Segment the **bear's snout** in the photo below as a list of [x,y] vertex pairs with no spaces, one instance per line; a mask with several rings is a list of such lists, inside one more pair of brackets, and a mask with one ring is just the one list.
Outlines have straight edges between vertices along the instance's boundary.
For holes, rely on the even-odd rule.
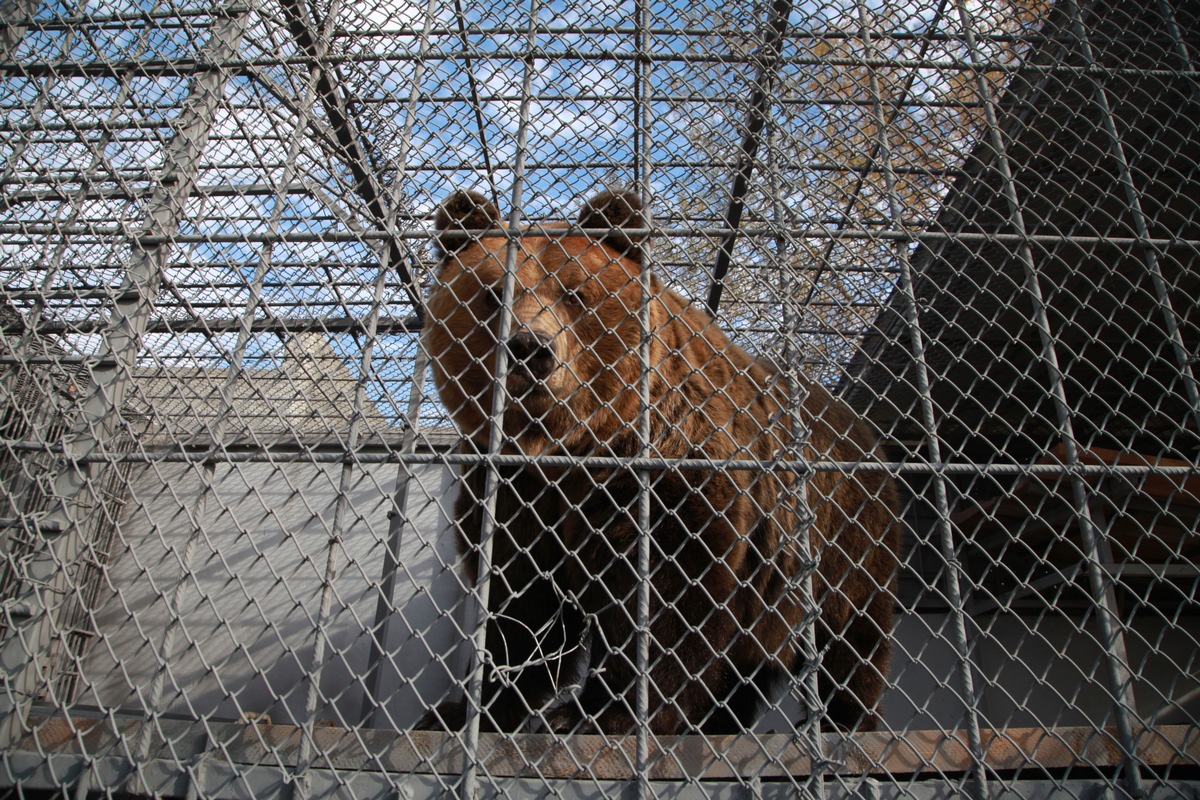
[[514,371],[523,371],[535,379],[544,380],[555,370],[555,354],[549,337],[539,333],[527,331],[521,331],[512,335],[507,342],[507,348],[512,362],[509,367]]

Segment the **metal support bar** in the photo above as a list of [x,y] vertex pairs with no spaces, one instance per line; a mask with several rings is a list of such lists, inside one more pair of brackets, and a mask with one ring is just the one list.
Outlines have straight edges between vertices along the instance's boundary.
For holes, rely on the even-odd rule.
[[[0,27],[0,62],[11,62],[15,52],[25,35],[28,23],[34,16],[41,3],[36,0],[1,0],[0,5],[0,19],[5,21]],[[8,20],[20,20],[22,24],[11,24]]]
[[[637,671],[635,697],[637,791],[640,800],[652,800],[654,795],[650,780],[651,733],[650,718],[651,625],[652,503],[651,472],[638,469],[638,533],[637,554],[636,641],[635,658]],[[652,113],[648,96],[651,89],[651,63],[646,59],[639,59],[636,66],[634,94],[635,151],[634,174],[644,217],[639,227],[650,227],[648,218],[652,195],[653,158]],[[652,446],[651,363],[653,336],[651,305],[653,301],[650,269],[644,258],[638,274],[639,288],[639,439],[641,456],[650,456]],[[649,3],[645,0],[637,0],[635,7],[637,24],[636,47],[639,54],[648,53]]]
[[[256,333],[360,333],[363,329],[363,321],[356,317],[281,317],[273,315],[250,322],[250,329]],[[239,318],[209,320],[196,315],[182,319],[176,318],[150,319],[142,333],[171,333],[176,334],[199,333],[211,334],[238,333],[244,324]],[[87,321],[42,321],[35,326],[25,323],[6,325],[0,324],[0,334],[19,333],[28,330],[43,336],[98,333],[104,331],[104,323],[99,320]],[[380,334],[419,332],[422,321],[413,317],[381,317],[376,328]]]
[[[822,800],[827,796],[825,770],[829,757],[821,729],[827,713],[820,692],[820,653],[817,640],[817,630],[821,611],[814,592],[822,552],[814,552],[812,527],[816,519],[809,501],[810,471],[793,472],[786,496],[795,504],[796,523],[791,533],[791,541],[798,542],[805,557],[805,571],[794,578],[798,586],[804,617],[799,637],[805,666],[799,681],[801,704],[806,713],[801,734],[811,751],[814,767],[803,783],[803,794]],[[801,370],[800,324],[801,306],[793,264],[795,255],[787,237],[780,235],[775,238],[775,257],[777,268],[783,277],[781,292],[786,337],[783,343],[784,376],[787,381],[790,405],[791,435],[786,458],[791,461],[803,461],[810,443],[811,428],[805,417],[809,394],[807,377]],[[767,144],[767,174],[770,192],[773,222],[781,230],[786,227],[786,213],[781,200],[785,191],[770,139],[778,127],[769,123],[766,130]],[[786,539],[780,547],[789,546]]]
[[1189,81],[1192,87],[1191,100],[1194,104],[1200,104],[1200,73],[1194,68],[1192,51],[1184,37],[1172,4],[1172,0],[1157,0],[1157,6],[1166,26],[1174,48],[1181,62],[1181,68],[1192,76]]
[[[945,567],[946,594],[949,605],[961,698],[967,726],[968,743],[973,763],[969,791],[976,800],[985,800],[989,794],[978,707],[978,696],[975,690],[966,612],[961,583],[967,577],[958,559],[945,476],[939,474],[932,477],[939,547]],[[908,244],[896,239],[894,253],[900,268],[899,291],[903,299],[906,326],[912,349],[921,416],[931,463],[941,463],[943,459],[937,416],[933,404],[924,337],[916,299]],[[869,87],[874,106],[874,120],[878,133],[874,148],[883,172],[889,216],[894,230],[903,231],[903,208],[898,194],[888,133],[889,126],[877,69],[871,68],[869,72]],[[862,0],[856,0],[860,30],[869,61],[878,57],[870,28],[867,8]]]
[[[380,190],[370,172],[365,143],[343,104],[342,92],[322,65],[341,6],[340,0],[333,0],[323,23],[315,34],[305,11],[297,2],[282,2],[291,32],[299,47],[311,57],[310,80],[336,132],[343,151],[341,155],[356,177],[356,189],[366,200],[376,222],[389,232],[391,213],[383,207]],[[296,793],[301,797],[308,797],[313,789],[310,771],[321,752],[313,739],[320,699],[320,684],[329,638],[328,630],[342,542],[352,512],[349,501],[357,460],[348,458],[342,461],[332,521],[328,533],[325,568],[321,579],[318,611],[312,638],[312,654],[306,674],[305,702],[300,721],[303,731],[300,739],[295,778]],[[379,265],[375,277],[373,294],[365,327],[346,446],[346,453],[355,453],[362,433],[367,386],[373,374],[373,354],[389,268],[397,269],[417,310],[422,307],[406,269],[399,241],[389,238],[378,249]]]
[[[159,653],[159,664],[152,680],[145,704],[146,715],[153,720],[162,710],[162,699],[171,665],[182,655],[175,652],[175,640],[183,626],[188,588],[195,579],[192,570],[196,552],[204,535],[209,502],[216,490],[215,478],[218,461],[208,460],[196,466],[202,487],[193,503],[189,517],[192,529],[188,535],[180,561],[180,572],[168,606],[170,615]],[[221,409],[212,427],[213,442],[224,445],[230,415],[235,413],[234,388],[244,378],[242,370],[246,351],[252,338],[255,318],[263,307],[262,295],[266,278],[272,268],[274,244],[266,241],[260,249],[246,304],[241,315],[233,321],[238,324],[237,335],[226,376],[220,388]],[[297,170],[297,162],[304,139],[305,117],[303,113],[289,143],[284,174],[275,195],[275,202],[268,223],[269,230],[278,231],[287,208],[286,195]],[[142,728],[133,753],[137,780],[125,788],[133,794],[147,792],[140,765],[150,759],[153,727],[148,725]],[[311,74],[306,86],[304,109],[310,108],[314,100],[315,82]],[[194,791],[195,780],[189,784],[189,791]]]
[[747,111],[746,126],[740,148],[729,201],[723,220],[728,232],[723,239],[715,262],[707,303],[708,311],[716,317],[720,303],[726,275],[730,267],[759,146],[760,137],[769,117],[773,95],[793,4],[792,0],[773,0],[770,13],[757,59],[758,65]]
[[[28,23],[34,16],[41,4],[38,0],[0,0],[0,44],[0,62],[11,62],[28,29]],[[20,164],[32,138],[26,136],[11,150],[0,173],[0,187],[9,185],[14,169]],[[30,110],[29,118],[43,120],[43,113],[52,96],[48,90],[57,77],[51,74]],[[65,58],[76,33],[69,28],[64,35],[60,55]],[[22,20],[17,24],[12,24],[9,20]],[[8,198],[7,192],[1,197]]]
[[[46,241],[37,243],[39,250],[50,249],[49,255],[40,258],[46,265],[30,309],[16,316],[20,327],[15,336],[16,341],[4,341],[6,351],[0,363],[15,368],[6,370],[0,383],[0,409],[29,407],[18,394],[22,375],[37,377],[30,367],[43,365],[60,366],[73,360],[64,354],[44,355],[39,339],[44,335],[39,329],[47,304],[47,295],[61,274],[62,262],[70,241],[68,237],[47,237]],[[32,496],[45,501],[44,495],[33,491],[33,482],[23,469],[6,489],[12,499],[10,504],[17,513],[36,513],[44,509],[33,507]],[[39,129],[31,127],[11,150],[0,173],[0,187],[16,183],[13,179]],[[43,120],[49,107],[52,114],[58,111],[53,89],[58,77],[50,76],[43,83],[30,115],[32,119]],[[25,32],[25,26],[0,25],[0,57],[10,58]],[[87,197],[87,187],[83,183],[68,195],[69,210],[62,222],[69,227],[78,223]],[[32,16],[40,4],[26,0],[3,0],[0,19],[10,19],[9,12],[14,16]],[[93,174],[105,161],[104,153],[112,138],[111,131],[105,129],[92,149],[86,174]],[[121,85],[112,108],[103,122],[111,123],[122,115],[122,107],[131,90],[130,82],[126,79]],[[116,367],[115,361],[79,358],[80,366],[87,364],[92,369]],[[77,31],[67,30],[60,51],[65,56],[77,36]],[[37,422],[26,434],[41,439],[51,432]],[[5,206],[13,199],[13,193],[3,193],[0,200]],[[5,559],[11,561],[15,553],[5,553]]]
[[[172,75],[215,66],[232,68],[306,66],[312,61],[307,55],[259,56],[258,58],[216,64],[190,57],[158,59],[147,64],[133,59],[113,59],[108,61],[42,60],[19,63],[0,61],[0,76],[19,75],[41,76],[54,73],[69,77],[110,77],[133,67],[149,76]],[[441,59],[469,57],[481,61],[514,61],[528,56],[538,59],[559,57],[561,53],[548,48],[519,49],[503,47],[491,49],[480,48],[464,53],[459,49],[434,51],[431,56]],[[987,72],[1008,76],[1023,74],[1053,74],[1070,77],[1088,74],[1086,68],[1063,65],[1013,64],[1000,61],[980,61],[980,68]],[[647,56],[656,63],[728,65],[745,63],[745,57],[739,54],[656,52]],[[327,56],[323,63],[338,64],[385,60],[401,63],[416,60],[416,54],[403,49],[385,51],[351,52]],[[824,67],[870,67],[864,59],[806,55],[781,57],[781,63],[799,66]],[[639,58],[636,54],[609,49],[578,49],[570,50],[570,57],[588,61],[633,61]],[[957,69],[962,65],[957,60],[899,58],[887,60],[886,66],[919,69]],[[1134,78],[1151,77],[1162,72],[1158,69],[1129,67],[1110,70],[1112,74]],[[1193,78],[1200,77],[1200,71],[1171,71],[1172,75]]]
[[[842,219],[836,225],[843,229],[852,217],[855,205],[859,203],[869,175],[879,159],[879,141],[871,142],[870,154],[859,171],[849,196],[843,205]],[[949,0],[938,0],[926,33],[921,35],[921,42],[918,59],[924,60],[935,40],[939,38],[935,32],[944,20]],[[835,238],[829,238],[826,243],[805,299],[805,303],[811,303],[818,292],[823,274],[829,270],[834,249],[839,241]],[[906,78],[898,100],[891,104],[884,123],[888,129],[894,124],[909,101],[909,96],[920,72],[912,68]],[[895,175],[901,171],[893,164],[892,169]],[[875,100],[870,98],[869,103],[874,106]],[[908,232],[906,228],[900,231],[891,232]],[[889,32],[892,37],[896,32]]]
[[[352,112],[336,66],[328,61],[328,40],[325,31],[318,37],[313,34],[314,23],[300,0],[281,0],[280,4],[297,47],[306,57],[317,78],[317,92],[336,138],[336,155],[352,173],[356,193],[365,201],[374,221],[387,234],[387,220],[393,216],[385,202],[385,194],[378,180],[370,140],[362,133]],[[423,308],[423,302],[398,241],[389,236],[387,256],[400,279],[414,310],[419,314]],[[324,22],[324,28],[331,32],[337,14],[331,9]]]
[[[482,710],[482,695],[487,643],[487,632],[497,496],[501,479],[496,458],[503,450],[505,437],[503,429],[504,413],[508,403],[506,381],[508,368],[506,347],[498,346],[495,353],[495,373],[487,454],[487,471],[485,480],[478,560],[478,578],[474,593],[473,614],[468,614],[468,630],[472,631],[473,647],[467,691],[464,765],[459,789],[462,800],[480,800],[480,765],[478,754]],[[513,179],[508,223],[511,230],[519,229],[522,219],[523,193],[533,97],[533,80],[537,66],[533,53],[536,49],[540,0],[529,0],[523,73]],[[516,272],[520,240],[510,237],[505,248],[504,275],[500,318],[497,341],[503,343],[510,337],[513,321],[512,304],[517,285]]]
[[[293,243],[357,242],[391,238],[429,240],[434,235],[428,228],[417,228],[389,233],[375,230],[355,231],[332,230],[326,231],[297,230],[278,234],[260,232],[177,234],[170,237],[141,234],[123,227],[98,225],[59,226],[29,223],[16,226],[0,223],[0,235],[7,235],[15,245],[39,240],[46,235],[69,235],[83,242],[106,241],[113,238],[129,238],[145,248],[161,244],[226,243],[246,244],[270,240]],[[1080,235],[1069,233],[1038,233],[1025,235],[973,231],[909,230],[902,232],[888,230],[871,220],[856,228],[794,227],[784,233],[795,239],[843,240],[847,241],[900,239],[918,242],[949,242],[995,244],[1019,244],[1140,245],[1141,241],[1135,237]],[[771,226],[741,227],[735,230],[723,225],[671,229],[671,238],[709,238],[734,235],[750,238],[774,238],[779,232]],[[1193,252],[1200,251],[1200,238],[1152,238],[1148,242],[1157,247]],[[545,228],[536,224],[526,229],[504,230],[503,235],[514,238],[543,235]],[[629,235],[650,235],[654,231],[626,229]]]
[[[1123,476],[1129,478],[1150,475],[1187,478],[1196,476],[1200,471],[1192,467],[1081,465],[1074,469],[1052,464],[1030,465],[960,461],[939,464],[918,462],[882,462],[763,460],[696,459],[549,455],[529,456],[507,453],[490,456],[484,453],[424,452],[402,453],[387,446],[370,450],[365,443],[357,456],[359,462],[456,465],[492,462],[499,466],[537,466],[548,468],[711,470],[763,470],[814,472],[876,471],[902,475],[1057,476],[1068,474],[1083,477]],[[242,451],[207,448],[188,449],[169,445],[164,449],[148,448],[146,453],[126,452],[73,458],[76,464],[104,463],[160,463],[218,461],[224,463],[266,462],[283,453],[306,452],[305,460],[314,463],[340,462],[346,457],[343,447],[310,449],[290,443]],[[61,448],[50,448],[44,442],[9,442],[13,451],[61,452]]]
[[[1124,755],[1124,779],[1128,791],[1136,797],[1143,795],[1143,786],[1137,759],[1132,718],[1136,711],[1132,690],[1132,676],[1128,665],[1118,610],[1108,603],[1110,578],[1102,570],[1097,532],[1090,512],[1087,486],[1079,472],[1080,460],[1062,371],[1037,268],[1030,245],[1026,241],[1017,248],[1025,275],[1024,289],[1033,306],[1034,320],[1041,346],[1040,356],[1050,381],[1050,391],[1070,478],[1073,500],[1083,542],[1090,588],[1097,605],[1096,625],[1104,653],[1108,687],[1111,693],[1119,743]],[[983,61],[974,34],[974,22],[964,0],[956,0],[964,37],[974,69],[980,98],[984,105],[987,138],[995,159],[995,168],[999,174],[1011,224],[1019,236],[1025,239],[1027,232],[1024,215]]]
[[[346,531],[353,522],[354,511],[350,505],[350,494],[353,488],[353,477],[355,466],[363,467],[354,458],[347,458],[342,462],[333,518],[327,543],[326,564],[322,579],[318,614],[313,634],[313,651],[310,666],[306,672],[307,687],[302,720],[303,731],[297,767],[297,785],[301,796],[308,796],[312,787],[308,772],[321,753],[314,739],[320,693],[320,678],[323,671],[329,636],[328,632],[339,556]],[[381,264],[376,276],[372,309],[368,319],[366,336],[363,343],[346,447],[348,453],[355,453],[362,435],[365,421],[366,388],[374,373],[373,356],[376,339],[375,325],[384,299],[384,290],[389,269],[387,251],[381,253]]]
[[[413,479],[413,467],[402,463],[397,475],[396,487],[389,516],[388,533],[384,551],[379,590],[372,624],[367,674],[364,683],[366,687],[360,710],[360,719],[368,725],[384,702],[383,693],[383,662],[387,655],[388,629],[395,612],[394,600],[397,575],[401,566],[399,561],[404,531],[408,522],[407,515],[409,490]],[[423,347],[418,341],[418,350],[405,417],[406,427],[400,448],[402,453],[411,453],[415,449],[420,408],[425,399],[424,387],[429,359]]]
[[499,206],[499,196],[486,133],[486,127],[478,85],[467,35],[466,22],[461,0],[454,0],[454,11],[457,36],[461,45],[461,59],[468,82],[469,101],[472,108],[477,137],[479,142],[485,176],[488,182],[490,199]]
[[[383,704],[382,690],[383,666],[388,638],[389,623],[394,614],[394,593],[404,530],[407,523],[407,503],[410,484],[413,478],[412,467],[402,464],[397,472],[396,485],[389,521],[379,588],[370,639],[370,649],[360,716],[364,724],[369,724],[374,714]],[[421,407],[426,398],[424,390],[429,358],[418,338],[405,417],[405,426],[400,449],[402,454],[415,452]],[[402,133],[400,154],[396,160],[398,169],[404,171],[409,159],[413,129],[417,121],[418,103],[426,61],[418,60],[414,69]],[[437,13],[437,0],[429,0],[424,13],[423,32],[419,47],[423,53],[430,47],[430,35]],[[399,194],[400,184],[398,179],[389,226],[394,229],[400,210]]]

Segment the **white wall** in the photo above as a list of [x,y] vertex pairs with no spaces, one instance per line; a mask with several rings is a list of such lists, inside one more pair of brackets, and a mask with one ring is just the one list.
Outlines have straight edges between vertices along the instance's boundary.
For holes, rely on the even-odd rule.
[[[234,718],[248,712],[268,714],[276,723],[302,719],[318,630],[324,641],[318,716],[342,723],[358,723],[373,624],[398,467],[393,465],[356,466],[351,475],[347,520],[341,540],[333,546],[334,567],[329,617],[318,627],[341,469],[339,465],[259,464],[219,465],[209,480],[203,468],[178,463],[151,467],[134,476],[94,620],[100,633],[83,667],[84,703],[141,711],[159,669],[166,679],[160,711]],[[386,621],[385,707],[394,724],[409,725],[419,712],[418,695],[431,703],[451,686],[445,663],[458,674],[462,666],[455,654],[457,605],[462,595],[457,576],[446,566],[455,563],[452,542],[442,535],[452,494],[452,473],[438,466],[417,466],[410,484],[393,612]],[[181,621],[170,653],[161,652],[189,541],[193,550],[179,603]],[[197,514],[197,498],[206,483],[210,488],[201,516]]]
[[[156,674],[165,679],[159,711],[230,719],[256,712],[281,723],[303,719],[318,632],[323,638],[317,717],[341,724],[359,724],[378,594],[398,465],[356,466],[351,473],[344,533],[335,546],[331,603],[325,623],[317,626],[341,472],[339,465],[257,464],[220,465],[212,471],[186,464],[151,465],[134,474],[93,623],[100,632],[82,667],[83,702],[142,714]],[[400,571],[382,637],[387,651],[381,674],[382,706],[368,722],[383,727],[405,727],[454,688],[466,668],[460,621],[463,595],[446,526],[454,491],[454,472],[438,466],[416,466],[405,509]],[[992,615],[970,620],[970,653],[981,725],[988,727],[1113,724],[1105,672],[1092,621],[1049,609],[1040,615]],[[911,613],[898,619],[891,675],[894,686],[884,697],[884,717],[892,729],[961,728],[966,721],[958,656],[949,618],[941,613]],[[1195,617],[1156,618],[1143,613],[1127,638],[1141,713],[1149,717],[1167,695],[1177,697],[1196,687]],[[759,730],[784,730],[802,715],[794,701],[760,723]],[[181,619],[169,654],[162,649],[177,592]],[[190,541],[190,571],[181,570]],[[197,498],[209,487],[202,509]]]

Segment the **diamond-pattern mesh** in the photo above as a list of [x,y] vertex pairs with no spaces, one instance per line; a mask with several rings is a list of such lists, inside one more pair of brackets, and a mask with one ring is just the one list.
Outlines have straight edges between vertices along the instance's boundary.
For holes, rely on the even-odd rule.
[[1200,793],[1200,85],[1200,5],[1190,0],[856,0],[755,3],[430,0],[426,2],[0,2],[0,791],[16,796],[677,797],[1192,797]]

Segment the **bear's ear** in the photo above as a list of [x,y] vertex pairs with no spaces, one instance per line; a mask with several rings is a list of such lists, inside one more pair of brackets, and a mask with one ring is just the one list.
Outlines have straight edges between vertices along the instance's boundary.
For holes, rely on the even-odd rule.
[[499,226],[500,213],[496,205],[481,194],[471,191],[458,190],[454,192],[446,198],[437,210],[435,221],[438,243],[444,254],[455,252],[479,237],[478,231],[487,230]]
[[[605,233],[593,233],[599,240],[640,264],[644,258],[643,244],[648,237],[644,230],[649,228],[651,223],[649,211],[644,207],[637,193],[631,190],[606,190],[594,196],[585,203],[579,214],[579,226],[585,229],[610,229]],[[635,230],[643,231],[635,233],[631,232]]]

